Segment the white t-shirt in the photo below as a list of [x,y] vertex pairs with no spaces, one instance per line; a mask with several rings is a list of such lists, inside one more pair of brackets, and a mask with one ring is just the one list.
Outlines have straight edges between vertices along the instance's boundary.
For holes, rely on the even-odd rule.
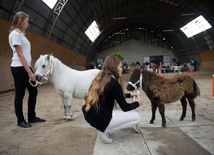
[[17,28],[13,30],[9,35],[9,44],[13,52],[12,62],[11,65],[12,67],[16,67],[23,66],[23,65],[20,60],[18,56],[17,52],[14,46],[14,45],[18,45],[22,46],[23,54],[24,55],[29,66],[31,67],[31,59],[32,61],[31,54],[31,45],[29,41],[25,36],[23,32],[22,32],[18,29]]

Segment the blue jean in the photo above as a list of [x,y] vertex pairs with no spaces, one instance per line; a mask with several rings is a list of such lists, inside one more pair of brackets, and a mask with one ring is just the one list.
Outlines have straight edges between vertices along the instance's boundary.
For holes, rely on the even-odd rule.
[[28,104],[28,121],[34,119],[36,115],[35,111],[37,95],[38,93],[37,87],[34,87],[30,85],[29,81],[29,77],[27,72],[24,67],[11,67],[11,71],[14,79],[15,91],[15,97],[14,101],[15,113],[17,117],[17,122],[20,123],[24,121],[25,119],[23,113],[23,99],[25,95],[25,90],[27,87],[28,93],[29,91]]

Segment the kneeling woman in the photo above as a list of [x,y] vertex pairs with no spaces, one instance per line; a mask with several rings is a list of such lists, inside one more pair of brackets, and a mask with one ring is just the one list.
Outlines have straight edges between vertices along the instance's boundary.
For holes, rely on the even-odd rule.
[[[129,93],[124,95],[121,74],[122,76],[122,65],[120,60],[117,56],[109,55],[105,60],[100,72],[99,73],[92,82],[90,87],[84,98],[85,103],[82,108],[83,113],[86,121],[93,127],[97,129],[100,137],[104,143],[111,143],[114,141],[109,137],[109,133],[121,129],[131,127],[139,123],[140,119],[139,113],[134,110],[138,107],[143,104],[142,100],[138,100],[131,103],[127,103],[124,96],[128,97],[132,97],[138,95],[135,93]],[[120,108],[114,109],[115,99]]]

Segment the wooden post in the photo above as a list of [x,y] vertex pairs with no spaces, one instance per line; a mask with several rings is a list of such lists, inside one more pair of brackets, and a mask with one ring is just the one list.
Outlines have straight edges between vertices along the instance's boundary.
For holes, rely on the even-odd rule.
[[214,75],[213,73],[212,82],[212,96],[214,96]]

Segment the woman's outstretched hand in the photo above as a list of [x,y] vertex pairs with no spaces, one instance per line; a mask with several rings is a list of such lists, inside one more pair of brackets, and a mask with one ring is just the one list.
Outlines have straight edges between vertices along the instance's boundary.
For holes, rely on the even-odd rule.
[[143,105],[143,100],[141,99],[137,100],[136,100],[139,104],[140,106]]
[[139,93],[137,92],[134,92],[130,93],[131,97],[138,97]]

